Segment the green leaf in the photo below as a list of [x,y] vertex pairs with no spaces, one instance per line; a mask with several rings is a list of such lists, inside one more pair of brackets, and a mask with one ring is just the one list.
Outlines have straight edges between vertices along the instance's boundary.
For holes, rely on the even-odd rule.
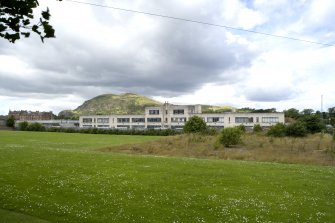
[[22,35],[24,35],[24,37],[28,38],[30,36],[30,32],[21,32]]
[[50,19],[50,15],[48,7],[46,11],[42,11],[41,16],[42,14],[42,16],[45,20],[49,20]]

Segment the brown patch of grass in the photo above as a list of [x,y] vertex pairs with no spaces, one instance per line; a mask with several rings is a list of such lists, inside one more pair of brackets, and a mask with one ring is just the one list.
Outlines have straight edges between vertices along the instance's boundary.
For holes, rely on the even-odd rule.
[[311,164],[326,165],[335,165],[335,143],[331,136],[326,134],[317,134],[302,138],[291,138],[287,137],[279,138],[274,138],[259,134],[249,134],[244,135],[243,140],[243,144],[230,148],[226,148],[217,141],[218,136],[207,136],[195,134],[170,136],[154,141],[144,143],[115,146],[99,149],[105,152],[118,152],[136,154],[147,154],[163,156],[186,157],[200,158],[217,159],[242,160],[267,161],[273,162]]

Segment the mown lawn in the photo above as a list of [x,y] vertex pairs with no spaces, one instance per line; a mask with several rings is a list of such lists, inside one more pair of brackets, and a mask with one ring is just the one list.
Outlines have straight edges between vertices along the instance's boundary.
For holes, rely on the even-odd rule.
[[[335,222],[335,168],[321,166],[213,160],[182,158],[170,158],[95,152],[96,148],[155,139],[157,137],[139,136],[120,136],[53,133],[12,132],[0,131],[0,222],[23,222],[26,214],[26,222],[31,222],[31,218],[35,218],[42,222]],[[10,216],[12,221],[6,221]]]

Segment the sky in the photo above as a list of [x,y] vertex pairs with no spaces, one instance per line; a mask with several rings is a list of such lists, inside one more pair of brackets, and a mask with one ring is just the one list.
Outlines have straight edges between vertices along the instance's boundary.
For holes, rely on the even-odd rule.
[[[259,108],[275,108],[279,111],[291,108],[321,110],[321,97],[323,97],[323,110],[335,106],[335,46],[326,46],[219,27],[170,19],[108,8],[82,4],[68,1],[40,0],[40,6],[35,11],[37,17],[48,6],[51,14],[50,22],[56,30],[56,39],[46,39],[43,44],[37,35],[32,34],[29,38],[22,38],[14,44],[0,38],[0,115],[8,114],[9,110],[53,111],[56,115],[62,110],[76,108],[84,102],[98,95],[112,93],[117,94],[129,92],[145,95],[162,102],[166,101],[176,104],[204,104]],[[335,44],[335,1],[331,0],[191,0],[79,0],[84,2],[193,20],[241,29],[330,44]]]

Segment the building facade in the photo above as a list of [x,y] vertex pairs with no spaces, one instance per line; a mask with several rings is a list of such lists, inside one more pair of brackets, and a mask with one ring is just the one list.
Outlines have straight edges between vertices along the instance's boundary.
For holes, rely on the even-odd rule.
[[9,111],[8,116],[12,116],[18,121],[25,121],[42,120],[50,120],[54,119],[55,115],[50,111],[50,112],[30,111],[22,110],[20,111]]
[[242,124],[247,127],[252,127],[257,124],[259,124],[263,127],[268,127],[278,123],[285,123],[284,113],[238,113],[234,112],[222,113],[202,113],[201,109],[201,105],[173,105],[166,103],[162,106],[150,107],[146,107],[144,115],[100,115],[80,116],[79,121],[79,126],[82,128],[103,128],[130,129],[182,129],[191,116],[198,116],[204,119],[208,126],[217,128],[234,127]]

